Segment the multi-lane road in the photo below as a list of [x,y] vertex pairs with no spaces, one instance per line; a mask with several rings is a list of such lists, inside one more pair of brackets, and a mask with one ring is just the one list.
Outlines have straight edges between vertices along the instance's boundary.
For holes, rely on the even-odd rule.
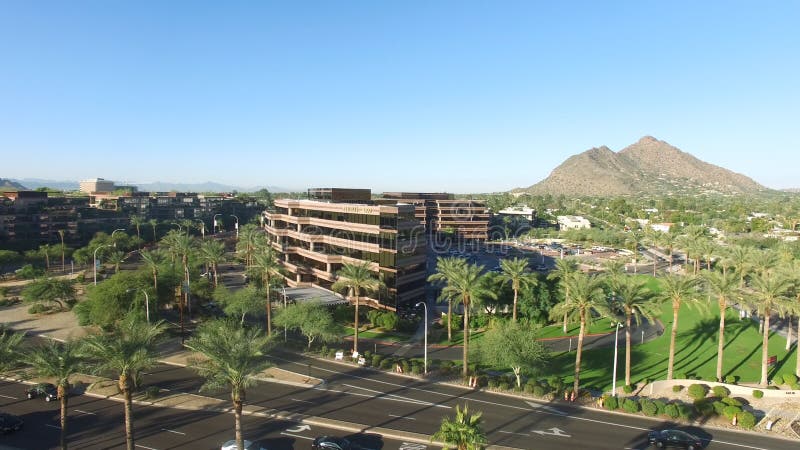
[[[453,416],[456,405],[469,405],[470,410],[483,412],[483,426],[491,444],[521,449],[645,449],[647,430],[670,426],[667,422],[573,407],[561,402],[541,403],[518,397],[475,391],[455,386],[430,383],[286,353],[275,359],[275,365],[321,379],[325,382],[312,388],[269,382],[261,383],[247,391],[247,403],[269,411],[294,413],[301,422],[249,416],[244,419],[246,436],[271,449],[310,449],[310,438],[322,434],[354,435],[363,439],[371,438],[363,447],[408,450],[430,447],[425,438],[436,431],[443,416]],[[216,448],[232,434],[233,420],[229,414],[136,406],[137,444],[142,448]],[[77,395],[70,403],[73,448],[116,448],[123,445],[122,408],[120,403]],[[1,409],[25,416],[27,426],[23,432],[2,438],[1,443],[20,448],[49,448],[57,445],[57,404],[22,400],[21,385],[5,383],[0,386]],[[681,426],[707,440],[709,449],[752,449],[787,450],[796,448],[798,443],[762,435],[724,430]],[[144,385],[157,385],[163,389],[196,393],[202,382],[191,369],[160,364],[144,376]],[[221,391],[216,397],[227,400],[230,394]],[[352,428],[335,432],[336,427]]]

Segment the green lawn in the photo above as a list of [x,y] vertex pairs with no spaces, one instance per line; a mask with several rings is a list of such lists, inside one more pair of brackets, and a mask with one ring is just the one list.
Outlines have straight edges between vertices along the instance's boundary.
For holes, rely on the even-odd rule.
[[[555,338],[573,336],[577,336],[579,333],[580,324],[568,324],[567,333],[563,332],[562,324],[555,324],[543,327],[537,334],[538,339]],[[613,332],[614,328],[612,322],[608,319],[601,319],[590,322],[586,331],[587,334],[600,334]]]

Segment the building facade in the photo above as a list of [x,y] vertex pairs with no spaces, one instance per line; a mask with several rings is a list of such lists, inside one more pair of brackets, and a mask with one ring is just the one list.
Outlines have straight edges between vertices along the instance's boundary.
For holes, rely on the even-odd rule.
[[115,182],[101,178],[95,178],[93,179],[81,180],[79,183],[79,188],[80,192],[88,194],[95,192],[111,192],[115,190]]
[[379,201],[387,203],[407,203],[416,206],[415,214],[424,226],[428,233],[449,233],[458,239],[479,240],[487,240],[488,234],[489,220],[490,216],[484,202],[477,200],[455,199],[453,194],[447,193],[420,193],[398,192],[385,192]]
[[292,287],[313,285],[329,289],[337,278],[337,273],[345,263],[356,264],[367,263],[377,279],[381,280],[387,288],[362,295],[358,302],[376,307],[394,310],[423,300],[426,282],[426,242],[424,230],[415,216],[414,205],[379,205],[366,202],[357,204],[352,196],[334,189],[330,194],[341,201],[276,199],[273,209],[264,212],[264,226],[270,242],[280,256],[280,262],[286,270],[286,282]]

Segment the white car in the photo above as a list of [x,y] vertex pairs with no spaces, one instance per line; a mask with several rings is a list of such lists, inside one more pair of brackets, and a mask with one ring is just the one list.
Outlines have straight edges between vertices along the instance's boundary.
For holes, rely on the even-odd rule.
[[[244,440],[243,445],[244,450],[267,450],[262,447],[258,447],[257,445],[252,442],[248,440]],[[222,445],[221,450],[237,450],[236,440],[229,440]]]

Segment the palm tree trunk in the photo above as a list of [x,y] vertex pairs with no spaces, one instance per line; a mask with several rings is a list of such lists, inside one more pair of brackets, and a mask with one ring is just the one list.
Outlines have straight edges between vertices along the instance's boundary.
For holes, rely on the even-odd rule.
[[266,290],[266,322],[267,336],[271,336],[271,310],[270,291],[269,276],[265,276],[265,281],[264,279]]
[[785,350],[790,350],[792,342],[792,323],[791,316],[788,316],[787,324],[788,326],[786,344]]
[[353,351],[354,353],[358,352],[358,344],[359,322],[359,298],[358,293],[356,293],[354,325],[354,340]]
[[576,350],[576,356],[574,376],[573,391],[574,395],[577,399],[580,382],[580,369],[582,353],[582,348],[585,331],[586,318],[585,317],[585,312],[581,310],[580,315],[580,326],[577,345]]
[[243,449],[243,438],[242,433],[241,420],[243,404],[241,399],[234,399],[233,402],[234,407],[235,429],[235,438],[238,449]]
[[468,356],[469,334],[469,311],[468,302],[464,302],[464,316],[463,323],[464,321],[463,334],[463,368],[462,372],[465,379],[468,375]]
[[517,321],[517,307],[518,293],[518,289],[514,289],[513,308],[512,319],[513,323]]
[[727,307],[725,299],[719,301],[720,315],[719,328],[718,347],[718,352],[716,372],[716,378],[719,383],[723,381],[722,375],[723,365],[724,337],[725,325],[725,314]]
[[673,322],[671,332],[669,354],[668,363],[668,367],[667,380],[673,379],[673,374],[675,351],[675,343],[677,332],[678,321],[678,317],[679,309],[680,305],[673,304]]
[[769,328],[770,316],[770,312],[767,308],[764,313],[764,321],[762,337],[762,359],[761,376],[760,385],[764,387],[768,386],[768,354],[769,350],[768,348]]
[[[800,377],[800,343],[797,347],[796,356],[796,363],[795,374]],[[800,315],[798,315],[797,324],[798,333],[800,333]]]
[[626,311],[626,328],[625,332],[626,336],[626,352],[625,357],[626,361],[625,364],[625,385],[628,386],[631,384],[630,378],[631,366],[631,313]]
[[212,266],[213,273],[214,279],[214,286],[215,288],[218,287],[218,278],[217,263],[213,263]]
[[448,321],[448,341],[452,343],[452,299],[448,299],[448,311],[447,315]]
[[124,401],[124,414],[127,450],[135,450],[133,421],[132,414],[132,394],[130,389],[127,385],[127,377],[121,376],[119,383],[124,386],[122,390]]
[[60,424],[61,426],[60,443],[62,450],[67,450],[68,447],[66,437],[68,432],[67,427],[68,394],[67,396],[65,387],[60,384],[58,388],[60,400]]
[[568,316],[566,312],[563,317],[563,321],[562,330],[565,335],[567,332],[567,322]]

